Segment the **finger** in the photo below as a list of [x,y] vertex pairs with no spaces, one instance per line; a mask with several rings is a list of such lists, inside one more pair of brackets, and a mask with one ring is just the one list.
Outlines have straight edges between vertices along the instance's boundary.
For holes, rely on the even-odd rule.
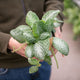
[[58,52],[55,48],[54,53],[56,54]]
[[57,32],[59,31],[55,32],[55,37],[62,38],[62,36],[61,32]]
[[61,35],[60,27],[55,28],[56,32],[55,33],[55,37],[62,38],[62,33]]
[[52,58],[53,56],[54,55],[49,56]]
[[25,55],[25,51],[22,49],[16,52],[16,53],[24,57],[27,57]]
[[[55,55],[58,51],[54,51]],[[53,53],[52,55],[49,57],[53,57]]]
[[57,49],[56,49],[53,47],[52,47],[55,54],[57,53]]
[[27,46],[27,44],[25,44],[25,46],[23,47],[24,51]]

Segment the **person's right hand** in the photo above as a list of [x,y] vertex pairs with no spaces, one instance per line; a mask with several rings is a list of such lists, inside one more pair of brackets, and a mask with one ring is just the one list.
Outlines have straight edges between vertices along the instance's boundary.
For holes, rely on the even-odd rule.
[[20,49],[21,50],[15,51],[15,52],[20,55],[27,58],[25,55],[25,49],[27,45],[27,44],[22,43],[24,44],[22,44],[17,41],[11,37],[9,41],[8,48],[13,51],[13,46],[16,50],[17,49],[23,45],[25,46]]
[[[15,49],[15,50],[22,46],[23,45],[25,46],[20,49],[21,50],[15,51],[15,52],[20,55],[26,58],[27,58],[25,55],[25,49],[27,45],[28,44],[22,44],[17,41],[11,37],[9,41],[8,48],[13,51],[13,46]],[[33,59],[37,59],[38,61],[38,58],[34,57],[33,58]],[[44,60],[39,60],[42,62]]]

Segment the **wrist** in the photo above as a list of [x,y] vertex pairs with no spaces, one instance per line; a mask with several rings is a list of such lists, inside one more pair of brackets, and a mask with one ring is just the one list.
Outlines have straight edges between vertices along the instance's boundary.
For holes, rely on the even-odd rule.
[[8,49],[13,50],[14,42],[16,40],[11,37],[8,44]]

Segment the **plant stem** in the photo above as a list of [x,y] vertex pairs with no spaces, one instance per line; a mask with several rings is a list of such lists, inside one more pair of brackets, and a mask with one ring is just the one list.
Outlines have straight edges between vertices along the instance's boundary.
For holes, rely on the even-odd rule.
[[51,50],[53,38],[52,36],[49,41],[50,41],[49,50]]
[[25,43],[17,49],[16,50],[14,46],[13,49],[12,53],[13,53],[20,50],[20,49],[24,47],[26,43]]
[[53,55],[56,62],[57,68],[59,68],[58,62],[54,52],[51,46],[51,51]]

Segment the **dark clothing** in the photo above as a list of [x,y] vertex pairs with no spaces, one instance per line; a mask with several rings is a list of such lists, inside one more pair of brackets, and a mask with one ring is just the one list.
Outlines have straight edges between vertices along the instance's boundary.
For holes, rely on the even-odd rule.
[[29,69],[30,67],[19,68],[15,68],[14,70],[14,68],[8,69],[1,68],[0,71],[0,80],[50,80],[51,67],[48,63],[43,61],[44,62],[41,62],[42,65],[36,73],[30,74],[29,73]]
[[10,50],[7,48],[10,37],[11,37],[9,33],[10,33],[10,29],[11,30],[22,24],[25,24],[25,14],[30,10],[34,11],[39,17],[40,18],[41,18],[44,12],[51,10],[57,10],[57,9],[61,10],[61,12],[58,17],[59,19],[63,20],[63,13],[62,15],[63,7],[63,0],[0,0],[0,67],[5,68],[16,68],[30,66],[30,65],[27,60],[27,59],[15,53],[13,55]]

